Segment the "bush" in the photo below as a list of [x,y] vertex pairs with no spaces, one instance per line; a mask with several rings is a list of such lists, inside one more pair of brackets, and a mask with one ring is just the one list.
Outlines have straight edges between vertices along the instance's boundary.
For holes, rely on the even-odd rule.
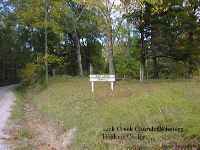
[[39,80],[41,79],[43,70],[41,66],[37,64],[33,64],[29,63],[30,64],[26,64],[24,68],[20,71],[20,76],[23,84],[26,85],[30,85],[35,83]]
[[137,78],[138,78],[139,74],[139,61],[132,57],[128,57],[128,58],[121,54],[120,54],[116,56],[115,57],[115,62],[116,74],[121,77]]

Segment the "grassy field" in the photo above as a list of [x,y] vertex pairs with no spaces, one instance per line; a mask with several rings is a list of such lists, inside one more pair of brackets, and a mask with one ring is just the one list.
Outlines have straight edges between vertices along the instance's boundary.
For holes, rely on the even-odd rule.
[[[76,128],[77,130],[72,148],[75,150],[80,150],[86,148],[93,150],[113,150],[133,148],[139,145],[147,149],[158,149],[163,144],[168,144],[175,143],[182,144],[198,142],[200,138],[200,82],[196,81],[150,81],[142,83],[135,81],[120,81],[116,83],[114,92],[110,91],[108,83],[96,83],[95,92],[93,95],[91,92],[90,84],[87,79],[61,77],[59,78],[51,79],[49,87],[46,89],[40,90],[34,95],[30,89],[28,92],[29,96],[32,95],[32,101],[42,113],[46,114],[50,118],[61,122],[66,130]],[[142,128],[164,126],[175,128],[181,128],[184,132],[171,132],[131,131],[116,131],[117,127],[125,128],[130,126]],[[115,133],[120,136],[130,133],[133,135],[122,140],[113,140],[103,139],[103,133],[109,135]],[[144,139],[139,139],[137,135],[144,136]],[[109,128],[114,129],[114,131],[107,131]]]

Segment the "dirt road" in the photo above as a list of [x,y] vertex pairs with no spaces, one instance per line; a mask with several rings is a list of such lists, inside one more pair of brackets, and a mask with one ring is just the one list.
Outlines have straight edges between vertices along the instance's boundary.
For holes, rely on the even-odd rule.
[[8,145],[4,143],[4,139],[8,137],[7,136],[4,131],[8,120],[11,114],[12,105],[13,105],[16,98],[15,97],[14,92],[13,94],[12,90],[15,86],[16,85],[11,85],[13,86],[0,87],[0,150],[9,150],[9,149]]

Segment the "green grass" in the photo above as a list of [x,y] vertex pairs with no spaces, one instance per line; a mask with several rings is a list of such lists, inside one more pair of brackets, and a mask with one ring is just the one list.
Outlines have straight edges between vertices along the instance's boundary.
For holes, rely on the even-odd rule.
[[17,87],[15,91],[14,92],[16,97],[15,106],[14,104],[11,116],[11,119],[15,121],[21,121],[23,119],[24,115],[24,107],[25,101],[26,99],[24,98],[25,94],[26,93],[24,88],[20,87]]
[[[200,91],[199,93],[200,83],[196,81],[151,81],[143,83],[140,83],[136,81],[121,81],[116,84],[115,90],[113,93],[110,91],[108,83],[97,83],[95,89],[95,93],[91,94],[90,84],[87,79],[71,78],[56,78],[51,80],[48,88],[32,95],[33,101],[39,109],[42,112],[46,114],[51,118],[63,122],[65,129],[77,128],[77,131],[74,144],[72,149],[79,150],[85,147],[94,150],[111,149],[124,149],[128,146],[132,146],[135,144],[149,144],[153,146],[159,145],[161,143],[170,142],[185,143],[192,139],[199,139],[200,135]],[[102,139],[102,133],[103,129],[113,126],[119,126],[120,124],[125,127],[131,125],[135,126],[138,125],[144,127],[163,125],[166,125],[172,127],[182,127],[185,131],[182,133],[164,133],[158,132],[154,133],[148,132],[141,133],[148,139],[152,138],[156,141],[150,142],[147,140],[142,141],[134,139],[125,140],[125,144],[120,144],[117,142],[109,142]],[[33,92],[29,89],[29,95]],[[136,136],[137,132],[133,132]]]

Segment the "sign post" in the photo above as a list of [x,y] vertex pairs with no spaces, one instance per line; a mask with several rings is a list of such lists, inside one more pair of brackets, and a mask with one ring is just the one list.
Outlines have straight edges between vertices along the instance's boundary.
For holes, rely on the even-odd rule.
[[114,92],[114,83],[116,80],[115,79],[115,75],[100,75],[96,74],[98,75],[90,75],[90,83],[91,81],[92,92],[94,92],[94,82],[100,81],[105,82],[110,82],[112,92],[113,90]]
[[92,92],[94,92],[94,81],[92,81],[91,84],[92,88]]
[[114,82],[111,82],[111,90],[114,91]]

